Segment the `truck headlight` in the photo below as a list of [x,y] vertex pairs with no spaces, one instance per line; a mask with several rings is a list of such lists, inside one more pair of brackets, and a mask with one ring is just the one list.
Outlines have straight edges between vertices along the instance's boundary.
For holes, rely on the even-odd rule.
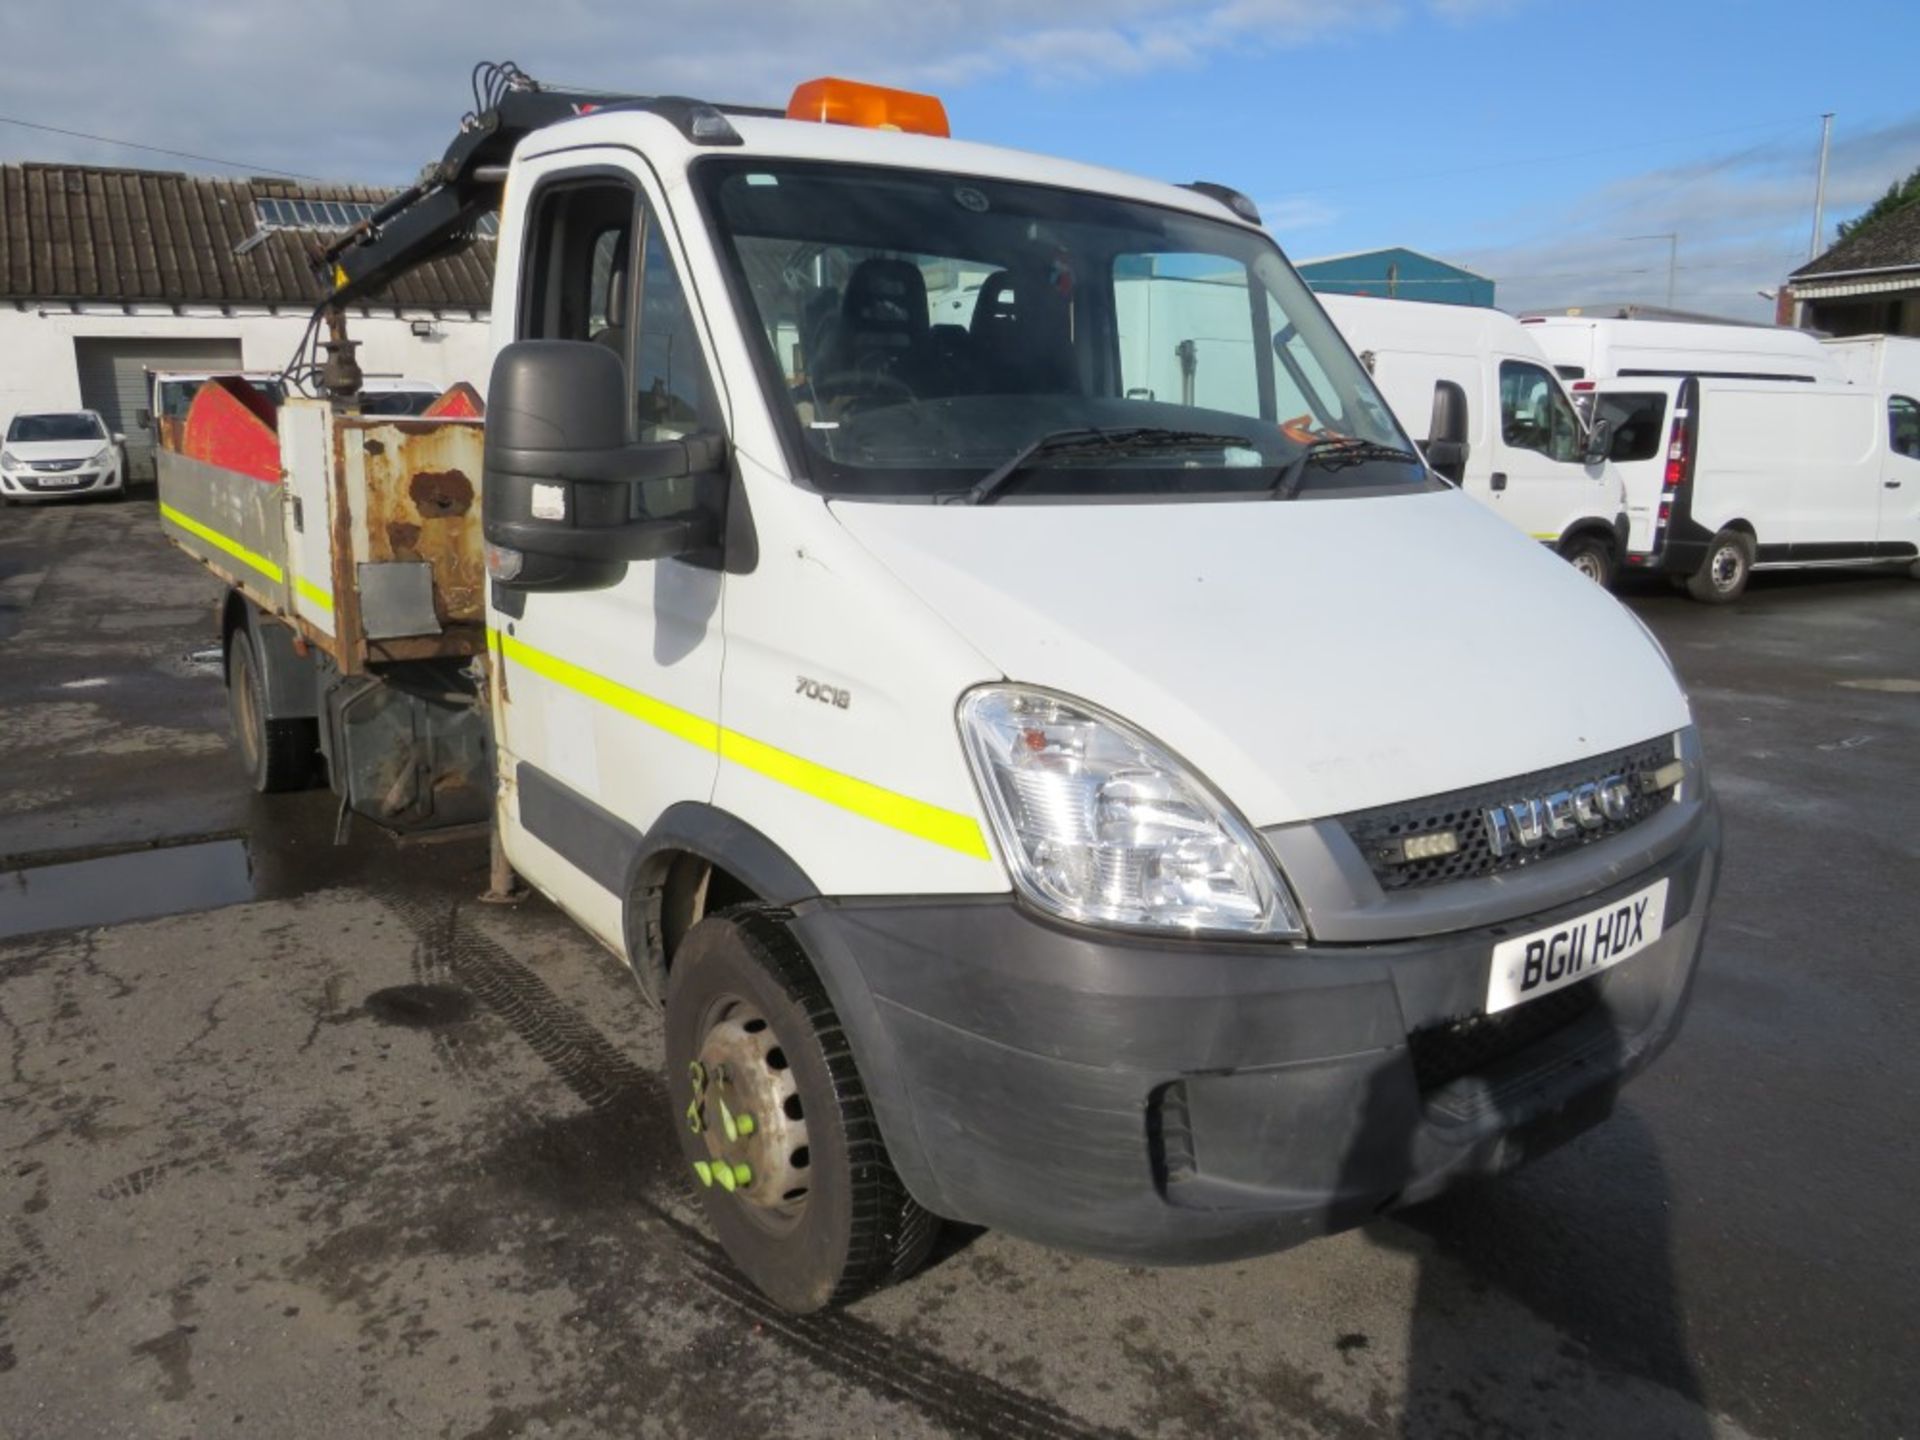
[[1296,938],[1305,932],[1286,886],[1254,832],[1198,775],[1142,732],[1095,707],[1038,689],[989,684],[963,697],[958,716],[968,756],[1003,853],[1021,894],[1044,910],[1077,921],[1139,928]]

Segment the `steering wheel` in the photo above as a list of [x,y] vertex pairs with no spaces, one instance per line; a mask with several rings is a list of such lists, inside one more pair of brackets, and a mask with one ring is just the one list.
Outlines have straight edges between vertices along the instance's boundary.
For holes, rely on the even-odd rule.
[[821,376],[811,382],[813,393],[830,397],[829,403],[839,405],[840,413],[851,414],[876,405],[911,403],[920,398],[910,385],[893,375],[879,370],[845,369]]

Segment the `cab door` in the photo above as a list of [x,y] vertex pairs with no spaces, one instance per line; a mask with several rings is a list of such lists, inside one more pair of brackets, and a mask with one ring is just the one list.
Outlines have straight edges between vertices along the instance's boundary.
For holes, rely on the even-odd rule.
[[1914,555],[1920,548],[1920,400],[1904,395],[1893,395],[1887,400],[1888,449],[1882,465],[1877,552],[1882,555]]
[[[610,945],[624,951],[622,913],[630,863],[641,836],[671,804],[710,800],[718,767],[717,735],[723,638],[719,570],[677,558],[627,564],[623,577],[607,588],[569,593],[493,591],[489,614],[498,684],[505,841],[513,866]],[[724,417],[673,232],[641,161],[629,151],[572,151],[545,167],[534,161],[520,246],[518,305],[510,339],[584,341],[613,349],[627,371],[628,439],[659,442],[698,430],[726,433]],[[662,514],[679,508],[669,496],[648,507]]]
[[1502,356],[1497,369],[1498,419],[1492,446],[1491,500],[1496,510],[1536,539],[1553,545],[1580,519],[1594,518],[1611,525],[1622,508],[1618,478],[1606,464],[1584,465],[1585,430],[1555,375],[1535,361]]

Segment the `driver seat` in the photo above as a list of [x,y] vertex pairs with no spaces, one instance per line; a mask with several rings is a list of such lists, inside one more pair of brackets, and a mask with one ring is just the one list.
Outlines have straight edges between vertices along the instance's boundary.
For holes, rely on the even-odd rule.
[[[931,329],[925,280],[918,266],[906,260],[875,256],[859,263],[848,279],[837,320],[821,348],[818,378],[872,375],[894,379],[917,394],[923,390],[931,359]],[[872,398],[886,400],[884,393]]]

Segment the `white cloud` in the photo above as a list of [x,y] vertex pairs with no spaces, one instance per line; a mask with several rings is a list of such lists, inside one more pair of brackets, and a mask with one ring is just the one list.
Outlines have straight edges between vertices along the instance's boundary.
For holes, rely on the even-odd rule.
[[[62,7],[12,5],[0,10],[0,53],[34,60],[10,69],[3,113],[287,170],[389,182],[405,179],[443,146],[464,99],[471,56],[511,57],[534,75],[564,84],[778,103],[798,79],[827,72],[898,84],[958,86],[1002,76],[1039,85],[1088,84],[1201,65],[1223,52],[1304,45],[1357,30],[1389,26],[1423,6],[1455,17],[1469,0],[1053,0],[1043,9],[1025,0],[814,0],[740,0],[695,10],[621,0],[466,0],[455,16],[441,7],[365,0],[296,8],[244,0],[124,0]],[[137,153],[0,125],[0,156],[140,163]],[[85,108],[75,110],[75,76],[85,76]]]
[[1302,231],[1326,226],[1341,218],[1341,212],[1326,202],[1309,195],[1291,195],[1257,202],[1266,229],[1285,243],[1289,235]]
[[[1547,214],[1520,212],[1496,216],[1484,227],[1520,237],[1499,243],[1454,247],[1458,261],[1498,280],[1498,303],[1511,311],[1618,302],[1666,303],[1670,249],[1664,239],[1633,238],[1678,234],[1677,266],[1673,273],[1674,303],[1679,307],[1749,319],[1770,319],[1774,306],[1759,293],[1773,290],[1807,257],[1814,187],[1815,131],[1810,124],[1790,138],[1774,138],[1686,164],[1660,168],[1601,187],[1586,202]],[[1836,222],[1855,214],[1920,162],[1920,116],[1858,133],[1836,131],[1829,173],[1824,246],[1833,243]]]

